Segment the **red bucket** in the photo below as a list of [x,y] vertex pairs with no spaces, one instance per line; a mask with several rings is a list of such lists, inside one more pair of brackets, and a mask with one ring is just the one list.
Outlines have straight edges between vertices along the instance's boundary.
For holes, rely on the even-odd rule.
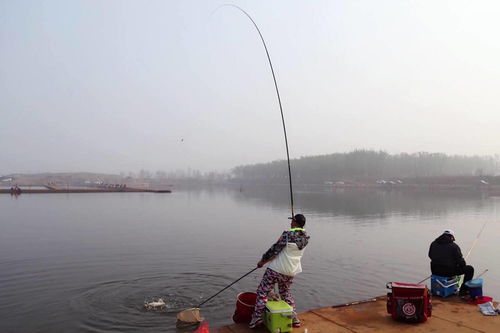
[[209,327],[207,322],[202,322],[202,324],[200,326],[194,333],[210,333]]
[[236,323],[247,323],[247,324],[251,321],[251,317],[254,310],[255,305],[257,296],[257,294],[252,292],[244,292],[237,295],[236,309],[232,320]]
[[479,296],[475,298],[470,300],[469,303],[478,305],[481,304],[489,302],[493,302],[493,298],[488,296]]

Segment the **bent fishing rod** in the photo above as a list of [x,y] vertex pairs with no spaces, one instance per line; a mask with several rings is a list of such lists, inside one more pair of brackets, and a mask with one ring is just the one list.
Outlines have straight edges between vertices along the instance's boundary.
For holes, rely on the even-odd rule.
[[244,10],[240,7],[236,5],[232,4],[225,4],[218,7],[213,13],[222,7],[227,7],[225,6],[233,7],[239,10],[248,17],[254,26],[257,31],[259,35],[265,50],[272,75],[277,96],[281,116],[285,142],[287,159],[288,170],[289,182],[290,195],[291,211],[291,217],[294,218],[294,206],[293,195],[292,180],[290,162],[288,142],[284,116],[280,95],[276,78],[274,70],[268,49],[263,36],[259,28],[256,23],[250,15]]

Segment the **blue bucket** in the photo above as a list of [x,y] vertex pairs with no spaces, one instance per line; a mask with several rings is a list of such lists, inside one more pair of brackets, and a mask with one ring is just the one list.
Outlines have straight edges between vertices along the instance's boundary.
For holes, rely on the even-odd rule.
[[482,297],[483,295],[482,289],[483,283],[483,279],[481,278],[477,278],[469,281],[464,284],[468,287],[469,287],[469,294],[471,298]]

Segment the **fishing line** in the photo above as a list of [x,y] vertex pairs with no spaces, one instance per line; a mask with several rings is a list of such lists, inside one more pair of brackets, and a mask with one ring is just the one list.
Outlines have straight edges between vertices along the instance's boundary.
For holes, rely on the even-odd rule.
[[[238,9],[248,17],[258,32],[265,50],[272,74],[279,105],[283,127],[287,158],[289,181],[292,219],[294,217],[293,200],[293,193],[290,162],[288,143],[285,122],[281,100],[274,70],[267,46],[260,30],[255,22],[247,12],[238,6],[231,4],[225,4],[215,9],[212,15],[219,9],[222,7],[228,6],[233,7]],[[184,310],[177,314],[177,327],[181,327],[185,324],[199,323],[203,320],[200,314],[200,307],[218,295],[222,292],[260,267],[256,267],[233,282],[218,292],[199,304],[197,307]]]
[[478,278],[480,277],[489,271],[489,269],[485,269],[482,273],[475,277]]
[[256,23],[250,15],[244,10],[238,6],[233,4],[224,4],[215,9],[212,15],[218,10],[223,7],[233,7],[239,10],[248,17],[253,24],[257,31],[259,35],[265,50],[270,67],[273,79],[276,92],[281,115],[283,129],[284,133],[284,137],[286,149],[287,160],[289,181],[290,194],[291,212],[293,218],[294,216],[294,208],[293,193],[291,171],[290,162],[289,151],[286,128],[281,99],[276,78],[274,70],[268,49],[263,36],[259,28]]

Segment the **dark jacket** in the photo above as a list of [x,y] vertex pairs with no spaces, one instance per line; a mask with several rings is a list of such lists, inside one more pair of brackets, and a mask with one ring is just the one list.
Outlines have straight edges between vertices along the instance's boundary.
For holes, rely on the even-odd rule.
[[431,270],[432,274],[446,277],[461,274],[466,264],[459,247],[453,240],[451,236],[446,234],[443,234],[431,243],[428,256],[431,260]]

